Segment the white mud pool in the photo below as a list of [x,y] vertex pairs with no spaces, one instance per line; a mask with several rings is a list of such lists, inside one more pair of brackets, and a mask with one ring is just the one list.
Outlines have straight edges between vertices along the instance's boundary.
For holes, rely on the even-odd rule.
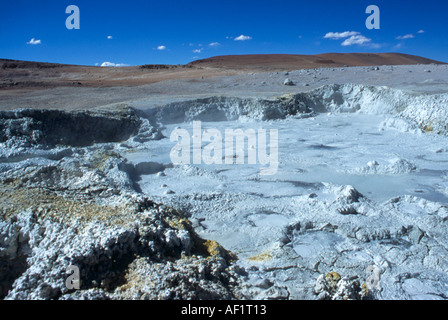
[[[345,84],[324,86],[307,92],[266,99],[218,96],[175,102],[156,106],[148,99],[129,106],[72,112],[28,110],[5,111],[0,113],[0,297],[7,299],[370,299],[448,299],[448,94],[420,94],[383,87]],[[225,151],[225,132],[238,129],[244,132],[266,133],[265,156],[271,156],[269,163],[260,161],[261,133],[230,150],[232,163]],[[188,162],[173,163],[172,153],[178,141],[170,138],[173,132],[188,132],[189,149]],[[80,272],[80,289],[66,288],[67,266],[77,266]],[[221,141],[203,138],[221,134],[222,150],[213,149],[214,161],[204,161],[204,155],[213,141],[217,147]],[[250,161],[251,154],[256,154],[259,161]],[[201,126],[199,134],[194,128],[199,122]],[[276,170],[262,174],[270,166]],[[272,139],[275,130],[279,140]]]

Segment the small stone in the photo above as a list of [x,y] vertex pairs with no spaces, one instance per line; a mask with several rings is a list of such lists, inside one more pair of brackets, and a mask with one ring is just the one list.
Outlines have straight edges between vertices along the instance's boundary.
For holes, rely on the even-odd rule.
[[418,244],[424,236],[424,233],[420,228],[416,227],[415,228],[411,228],[413,229],[409,232],[409,239]]
[[373,160],[374,161],[369,161],[367,164],[367,166],[372,167],[379,165],[377,161]]
[[273,283],[270,280],[266,279],[262,279],[255,281],[254,286],[264,289],[268,289],[268,288],[272,287]]
[[260,299],[263,300],[287,300],[289,297],[289,292],[287,288],[285,287],[273,286],[268,289],[261,294]]
[[164,291],[162,295],[162,299],[165,300],[169,300],[171,299],[173,295],[173,291],[168,289]]

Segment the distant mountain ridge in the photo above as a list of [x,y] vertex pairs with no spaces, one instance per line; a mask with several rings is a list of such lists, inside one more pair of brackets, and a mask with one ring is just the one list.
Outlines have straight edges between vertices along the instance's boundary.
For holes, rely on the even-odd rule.
[[[297,69],[306,68],[329,67],[358,66],[393,65],[437,64],[446,64],[446,63],[418,56],[399,53],[326,53],[322,54],[310,55],[288,54],[259,54],[237,55],[225,55],[212,57],[193,61],[185,65],[172,65],[148,64],[140,66],[126,67],[127,68],[158,69],[162,69],[204,67],[234,69],[260,68],[285,69]],[[43,62],[26,61],[6,59],[0,59],[0,69],[31,68],[43,69],[48,68],[75,67],[91,67],[89,66]]]
[[427,64],[446,64],[442,62],[418,56],[398,53],[324,53],[326,54],[306,55],[282,54],[262,54],[217,56],[191,62],[189,65],[193,66],[236,69],[264,68],[283,69],[295,69],[325,67],[362,66],[391,65],[404,65]]

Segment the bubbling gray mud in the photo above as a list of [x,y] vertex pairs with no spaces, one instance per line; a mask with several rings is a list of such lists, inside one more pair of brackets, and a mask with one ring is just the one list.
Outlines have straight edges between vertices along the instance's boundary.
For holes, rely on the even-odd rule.
[[[347,84],[326,86],[309,92],[267,99],[215,97],[173,103],[157,108],[140,102],[138,111],[124,106],[117,109],[71,112],[31,110],[0,112],[0,297],[8,299],[418,299],[444,299],[448,297],[447,253],[448,188],[447,137],[448,95],[419,95],[389,88]],[[280,167],[276,176],[260,177],[257,165],[173,165],[168,156],[173,145],[168,136],[175,127],[190,128],[193,120],[203,121],[204,128],[278,128],[280,137]],[[81,275],[81,290],[68,290],[65,284],[68,265],[78,265]]]

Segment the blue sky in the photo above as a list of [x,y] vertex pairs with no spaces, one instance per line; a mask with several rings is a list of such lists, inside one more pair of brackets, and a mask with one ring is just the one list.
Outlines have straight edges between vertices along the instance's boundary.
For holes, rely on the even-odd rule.
[[[362,0],[317,1],[281,0],[272,1],[198,0],[155,1],[151,0],[106,1],[98,0],[16,0],[0,2],[0,58],[91,65],[100,65],[106,62],[119,65],[164,64],[183,64],[194,60],[218,55],[270,53],[311,54],[331,52],[398,52],[418,55],[437,60],[448,62],[448,2],[439,0],[416,1]],[[68,30],[64,24],[68,15],[65,11],[68,5],[77,5],[80,10],[80,30]],[[381,25],[379,30],[368,30],[365,23],[368,16],[365,12],[368,5],[377,5],[380,10]]]

